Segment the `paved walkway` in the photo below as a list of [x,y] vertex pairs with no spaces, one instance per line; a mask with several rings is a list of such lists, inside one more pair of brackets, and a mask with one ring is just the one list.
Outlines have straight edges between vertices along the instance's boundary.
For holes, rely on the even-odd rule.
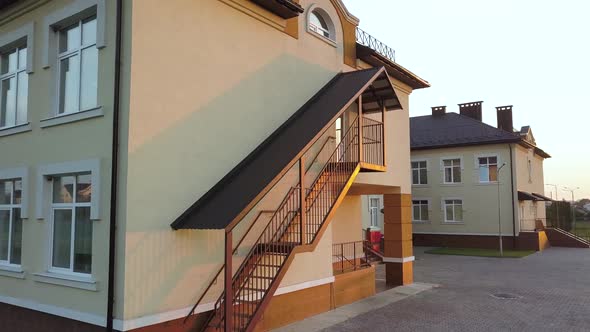
[[[590,249],[551,248],[520,259],[504,259],[423,254],[424,248],[416,248],[415,280],[440,286],[359,314],[344,321],[334,321],[325,331],[506,331],[590,331]],[[330,313],[325,313],[302,322],[307,322]],[[290,331],[309,331],[291,327]],[[515,297],[509,300],[501,297]]]

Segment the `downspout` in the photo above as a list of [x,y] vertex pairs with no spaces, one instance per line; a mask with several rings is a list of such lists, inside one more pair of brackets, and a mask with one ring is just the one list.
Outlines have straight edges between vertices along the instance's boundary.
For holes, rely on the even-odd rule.
[[117,197],[118,187],[118,166],[119,144],[119,128],[120,98],[121,64],[122,32],[122,0],[116,0],[116,29],[114,87],[113,118],[111,169],[110,218],[109,241],[108,272],[107,308],[106,323],[106,331],[113,332],[114,310],[115,276],[116,240]]
[[515,167],[513,163],[513,151],[512,144],[509,144],[510,155],[511,185],[511,192],[512,196],[511,200],[512,202],[512,208],[513,230],[513,244],[514,248],[512,249],[516,249],[517,245],[516,228],[515,207],[515,202],[514,197],[515,193],[514,188],[514,175]]

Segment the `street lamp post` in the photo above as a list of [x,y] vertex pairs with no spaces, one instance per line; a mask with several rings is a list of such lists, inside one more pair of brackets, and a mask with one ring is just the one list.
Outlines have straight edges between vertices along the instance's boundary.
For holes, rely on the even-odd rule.
[[572,201],[571,200],[572,218],[572,229],[575,230],[575,226],[576,222],[575,217],[575,206],[574,191],[580,189],[579,187],[572,188],[568,187],[564,187],[563,190],[571,193],[571,197]]
[[503,163],[498,169],[497,173],[497,183],[498,203],[498,220],[499,234],[498,232],[499,238],[499,244],[500,256],[503,257],[503,247],[502,238],[501,217],[501,210],[500,189],[500,172],[502,168],[507,164]]
[[[558,186],[555,184],[545,184],[548,186],[552,186],[555,188],[556,196],[555,200],[556,208],[557,227],[560,228],[561,228],[559,217],[560,217],[559,213],[559,209],[558,190]],[[555,227],[555,225],[552,226]]]

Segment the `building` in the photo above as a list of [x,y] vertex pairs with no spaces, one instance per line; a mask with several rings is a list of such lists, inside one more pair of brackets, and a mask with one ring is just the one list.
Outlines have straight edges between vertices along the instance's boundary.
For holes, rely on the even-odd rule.
[[432,115],[411,117],[412,214],[415,245],[430,246],[498,248],[499,242],[498,235],[501,231],[504,248],[513,248],[542,250],[548,241],[544,232],[545,220],[545,201],[551,201],[544,194],[543,162],[549,155],[537,146],[530,127],[526,126],[519,130],[513,129],[512,106],[497,107],[497,128],[482,122],[482,102],[459,104],[459,113],[446,112],[446,106],[432,107]]
[[359,20],[338,0],[210,0],[204,1],[0,0],[1,109],[0,146],[0,158],[0,314],[4,329],[15,331],[104,331],[191,330],[206,323],[211,329],[262,330],[283,325],[375,293],[374,268],[366,266],[361,231],[362,195],[384,195],[385,255],[388,284],[412,283],[411,202],[409,134],[409,94],[415,89],[429,87],[428,83],[395,62],[393,50],[358,28]]

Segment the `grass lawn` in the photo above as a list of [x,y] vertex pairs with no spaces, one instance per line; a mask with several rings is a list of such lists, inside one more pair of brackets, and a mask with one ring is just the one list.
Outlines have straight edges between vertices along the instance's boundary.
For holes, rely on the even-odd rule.
[[[499,250],[485,249],[459,248],[437,248],[435,249],[428,250],[425,252],[429,254],[450,255],[474,256],[485,257],[501,257]],[[503,250],[504,255],[503,258],[519,258],[527,256],[536,252],[531,250],[527,251]]]
[[577,227],[571,231],[573,233],[581,237],[588,239],[590,239],[590,222],[586,221],[577,221],[575,225]]

